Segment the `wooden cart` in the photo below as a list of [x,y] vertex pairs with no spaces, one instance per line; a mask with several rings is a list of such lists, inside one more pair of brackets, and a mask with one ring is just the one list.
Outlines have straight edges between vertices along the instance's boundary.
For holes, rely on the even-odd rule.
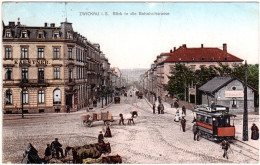
[[97,113],[89,114],[81,116],[83,124],[84,124],[90,127],[92,126],[94,121],[103,121],[105,125],[110,125],[112,121],[113,122],[114,121],[113,118],[112,114],[109,113],[109,111],[105,112]]

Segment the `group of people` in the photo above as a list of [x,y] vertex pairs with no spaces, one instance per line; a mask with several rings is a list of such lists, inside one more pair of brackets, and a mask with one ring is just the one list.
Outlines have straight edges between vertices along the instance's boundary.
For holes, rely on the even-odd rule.
[[[161,103],[159,103],[158,107],[157,105],[158,114],[164,114],[164,105]],[[153,105],[153,114],[155,114],[156,108],[155,102]]]
[[104,144],[104,137],[112,137],[112,134],[109,126],[107,126],[106,129],[106,131],[104,135],[103,134],[101,130],[98,136],[98,143],[100,143]]
[[50,144],[47,144],[47,146],[45,150],[45,155],[44,159],[46,160],[50,160],[52,158],[56,156],[57,159],[59,159],[60,157],[59,155],[61,154],[61,158],[63,158],[64,158],[62,146],[58,140],[58,138],[54,138],[56,139]]

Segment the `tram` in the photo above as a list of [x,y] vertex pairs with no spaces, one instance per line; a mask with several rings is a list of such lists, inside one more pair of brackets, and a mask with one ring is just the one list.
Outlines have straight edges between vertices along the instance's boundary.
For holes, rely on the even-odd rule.
[[195,109],[196,117],[196,124],[198,125],[199,131],[200,136],[213,141],[221,141],[225,138],[231,140],[235,139],[235,132],[234,119],[232,124],[230,120],[235,117],[236,117],[236,115],[229,113],[229,108],[224,106],[219,105],[215,105],[211,107],[204,105],[200,105]]

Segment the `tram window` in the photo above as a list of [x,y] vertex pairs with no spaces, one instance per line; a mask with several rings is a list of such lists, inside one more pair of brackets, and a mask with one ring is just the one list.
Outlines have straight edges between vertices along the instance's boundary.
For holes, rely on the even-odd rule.
[[225,120],[225,126],[230,126],[230,120],[231,119],[227,118]]
[[206,117],[206,120],[205,120],[208,125],[209,123],[209,119],[210,118]]
[[201,122],[205,122],[205,116],[201,116],[200,120]]

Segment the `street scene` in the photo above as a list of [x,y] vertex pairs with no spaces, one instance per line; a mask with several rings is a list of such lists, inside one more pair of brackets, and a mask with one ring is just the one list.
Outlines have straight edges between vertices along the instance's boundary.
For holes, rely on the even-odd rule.
[[[187,110],[187,114],[186,119],[187,121],[185,133],[181,129],[180,122],[174,122],[174,115],[177,111],[165,103],[165,114],[154,114],[150,103],[145,99],[138,99],[137,96],[129,97],[121,96],[121,104],[112,104],[105,108],[98,107],[89,113],[107,111],[112,114],[115,118],[110,127],[112,136],[111,138],[104,138],[104,142],[109,142],[111,147],[111,154],[115,155],[119,154],[122,158],[123,163],[139,164],[160,163],[187,163],[191,162],[202,163],[258,163],[258,141],[251,141],[246,144],[238,141],[231,144],[231,150],[228,160],[222,157],[223,153],[220,144],[201,138],[199,141],[193,141],[192,122],[194,115],[193,111]],[[37,149],[40,157],[44,157],[44,153],[47,143],[51,143],[56,137],[63,146],[63,150],[67,146],[74,146],[94,143],[98,143],[98,136],[99,132],[105,133],[106,127],[102,121],[93,122],[92,128],[82,124],[81,116],[88,113],[83,109],[77,112],[68,114],[67,113],[39,115],[34,114],[30,115],[26,115],[26,119],[22,119],[17,115],[4,117],[3,130],[3,162],[20,163],[26,145],[29,141]],[[242,116],[238,116],[235,122],[237,129],[236,135],[241,139],[241,124]],[[138,111],[138,116],[134,118],[135,124],[128,124],[127,118],[131,117],[130,111]],[[258,122],[258,115],[249,115],[249,123]],[[120,112],[125,116],[124,125],[118,125]],[[63,162],[55,160],[59,163]],[[69,159],[65,157],[64,160]]]
[[255,2],[206,3],[202,2],[187,3],[177,2],[143,2],[139,3],[117,2],[33,2],[2,2],[2,9],[2,147],[2,163],[7,164],[187,164],[200,164],[221,163],[230,164],[259,164],[259,26],[259,4]]

